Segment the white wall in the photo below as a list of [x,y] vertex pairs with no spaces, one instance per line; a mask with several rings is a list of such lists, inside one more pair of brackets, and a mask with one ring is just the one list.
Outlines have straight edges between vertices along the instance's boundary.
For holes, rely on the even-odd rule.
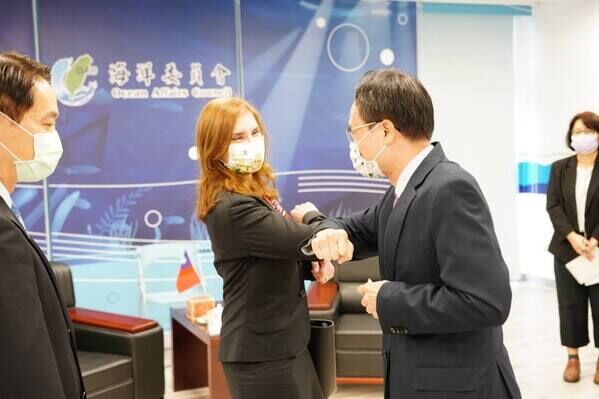
[[517,179],[513,128],[514,121],[513,30],[513,17],[500,15],[431,14],[425,13],[420,15],[419,46],[419,77],[430,92],[435,108],[436,127],[433,138],[441,142],[448,157],[460,164],[477,179],[489,204],[504,257],[510,269],[512,279],[520,276],[518,253],[516,211]]
[[[532,17],[516,17],[514,26],[515,116],[516,152],[519,160],[535,161],[547,164],[571,154],[565,146],[564,138],[570,119],[578,112],[589,110],[599,113],[599,54],[597,45],[599,37],[599,1],[594,0],[582,1],[570,0],[566,1],[534,4]],[[520,244],[520,261],[522,272],[530,276],[553,280],[553,258],[546,250],[553,230],[545,210],[545,194],[519,194],[518,199],[518,237]]]

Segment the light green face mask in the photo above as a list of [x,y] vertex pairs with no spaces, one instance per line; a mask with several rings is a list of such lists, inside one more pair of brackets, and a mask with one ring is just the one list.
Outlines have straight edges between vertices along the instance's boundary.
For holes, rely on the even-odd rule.
[[62,144],[57,131],[45,132],[34,134],[29,131],[4,113],[0,112],[0,115],[7,119],[33,138],[34,156],[33,160],[22,160],[13,153],[4,143],[0,142],[0,146],[4,148],[15,160],[15,164],[17,176],[17,182],[36,182],[44,179],[51,175],[55,170],[63,152]]

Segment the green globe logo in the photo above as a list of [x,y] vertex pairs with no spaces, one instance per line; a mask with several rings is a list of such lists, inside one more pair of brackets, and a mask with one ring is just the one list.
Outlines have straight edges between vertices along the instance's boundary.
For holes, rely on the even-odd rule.
[[87,81],[89,76],[97,76],[98,70],[97,66],[93,65],[93,57],[89,54],[84,54],[79,56],[75,61],[73,57],[62,58],[56,61],[52,67],[51,72],[52,85],[56,91],[58,100],[65,105],[74,107],[81,106],[89,102],[93,97],[97,88],[97,81]]

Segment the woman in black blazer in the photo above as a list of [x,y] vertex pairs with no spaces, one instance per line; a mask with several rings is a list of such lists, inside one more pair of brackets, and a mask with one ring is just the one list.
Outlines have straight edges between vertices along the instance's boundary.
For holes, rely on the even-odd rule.
[[310,336],[309,318],[304,281],[313,274],[319,282],[326,282],[333,274],[332,264],[310,263],[315,259],[302,253],[299,245],[315,233],[309,223],[323,217],[315,211],[305,216],[306,224],[294,222],[278,204],[272,171],[264,160],[266,131],[258,113],[249,103],[237,98],[216,99],[208,103],[199,117],[196,132],[196,141],[200,159],[201,173],[199,187],[198,215],[206,224],[212,244],[216,269],[224,281],[224,306],[220,339],[220,357],[232,395],[235,399],[258,398],[310,399],[323,397],[307,346]]
[[[597,150],[599,143],[599,116],[589,111],[574,116],[570,123],[566,139],[569,148],[576,151],[576,155],[556,161],[552,166],[547,192],[547,210],[555,230],[548,250],[555,256],[554,265],[559,308],[561,342],[568,350],[568,362],[564,371],[563,377],[566,382],[577,382],[580,378],[580,362],[578,356],[578,348],[589,344],[588,327],[588,305],[590,300],[594,330],[594,343],[599,349],[599,284],[589,286],[579,285],[564,265],[579,256],[593,257],[592,252],[597,247],[599,238],[599,172]],[[599,385],[599,359],[593,381]]]

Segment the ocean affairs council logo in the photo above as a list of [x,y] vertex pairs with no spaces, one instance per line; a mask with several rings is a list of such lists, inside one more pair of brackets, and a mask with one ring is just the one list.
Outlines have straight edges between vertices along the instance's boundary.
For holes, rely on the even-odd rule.
[[97,66],[93,65],[94,59],[90,54],[82,54],[75,59],[72,57],[67,57],[59,59],[54,63],[51,69],[51,77],[52,85],[56,92],[58,100],[64,105],[74,107],[81,106],[88,103],[93,97],[98,86],[97,81],[87,81],[89,76],[97,76],[98,72]]

